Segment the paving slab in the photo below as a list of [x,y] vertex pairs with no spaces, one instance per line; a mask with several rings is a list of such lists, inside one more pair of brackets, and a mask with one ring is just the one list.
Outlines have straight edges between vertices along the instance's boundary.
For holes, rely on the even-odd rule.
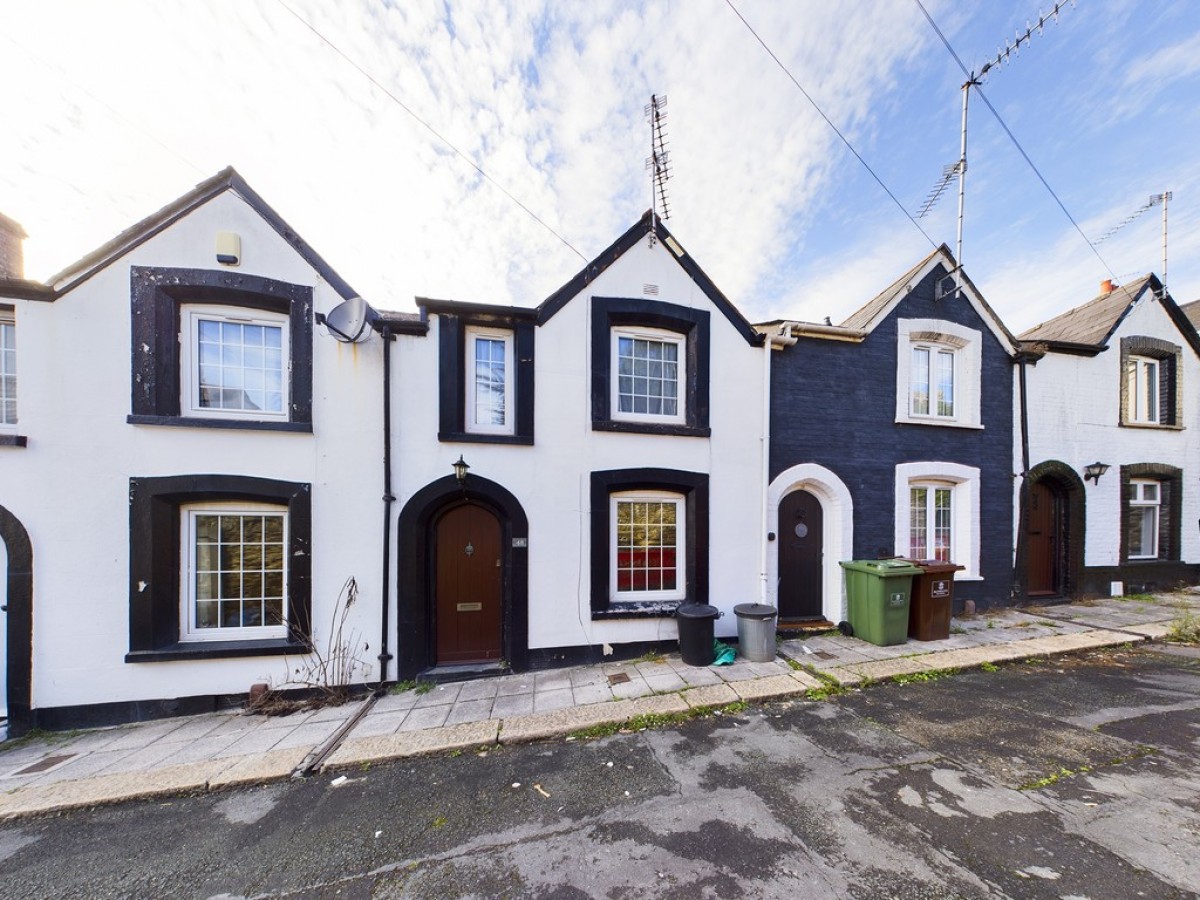
[[823,686],[823,682],[819,678],[807,672],[798,670],[793,670],[787,676],[800,684],[805,691]]
[[742,700],[747,701],[764,700],[794,696],[805,692],[806,688],[788,674],[780,674],[753,680],[734,682],[730,685]]
[[307,756],[311,746],[289,748],[232,759],[233,763],[209,779],[208,788],[215,789],[245,784],[261,783],[289,778]]
[[42,787],[31,787],[0,795],[0,818],[83,807],[206,788],[211,777],[219,771],[221,765],[209,761],[157,769],[151,772],[125,773],[95,777],[76,781],[64,781]]
[[683,691],[680,695],[690,708],[722,706],[738,701],[739,697],[736,691],[728,684],[723,682],[716,684],[696,687]]
[[928,671],[930,667],[927,661],[920,657],[900,657],[893,659],[876,661],[853,665],[848,667],[865,679],[880,680],[921,672]]
[[412,709],[398,729],[399,732],[408,732],[439,727],[445,724],[452,707],[448,704],[420,709]]
[[481,722],[467,723],[420,731],[357,739],[351,738],[341,745],[325,762],[323,770],[377,761],[415,756],[447,751],[488,746],[496,743],[500,722],[493,720]]
[[548,713],[512,717],[503,719],[497,740],[502,744],[524,742],[557,736],[600,725],[625,722],[631,716],[635,701],[627,700],[573,707]]

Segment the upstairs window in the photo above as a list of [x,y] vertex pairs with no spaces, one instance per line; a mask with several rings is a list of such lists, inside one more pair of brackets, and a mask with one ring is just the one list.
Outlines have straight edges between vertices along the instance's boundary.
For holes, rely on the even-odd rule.
[[1168,428],[1181,428],[1177,412],[1181,405],[1182,373],[1181,362],[1182,352],[1179,346],[1157,338],[1134,336],[1121,341],[1120,425]]
[[514,431],[513,377],[513,333],[509,331],[468,327],[466,331],[465,415],[465,428],[470,433],[512,435]]
[[216,307],[195,307],[185,306],[181,338],[183,378],[182,407],[188,415],[262,419],[286,419],[288,405],[287,378],[288,341],[286,316]]
[[17,374],[15,317],[12,312],[0,310],[0,425],[16,425],[18,421],[17,414]]
[[982,332],[950,321],[929,319],[898,319],[897,323],[896,372],[896,422],[915,425],[969,428],[982,428]]
[[1161,498],[1161,486],[1158,481],[1137,479],[1129,482],[1128,490],[1127,541],[1128,559],[1153,559],[1159,557],[1159,525]]
[[614,418],[635,421],[682,423],[685,419],[684,400],[679,390],[686,373],[681,351],[684,341],[682,335],[654,330],[613,329],[612,336],[613,370],[618,374],[613,384],[614,392],[613,400]]
[[954,418],[955,351],[928,345],[913,346],[910,379],[911,413],[915,416],[932,416],[946,418]]

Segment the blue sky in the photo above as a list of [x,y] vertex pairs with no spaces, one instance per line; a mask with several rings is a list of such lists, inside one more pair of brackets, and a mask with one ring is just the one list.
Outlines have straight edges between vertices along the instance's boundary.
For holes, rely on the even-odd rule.
[[[43,279],[230,163],[371,302],[380,308],[412,309],[414,295],[521,305],[537,304],[582,266],[582,260],[309,30],[308,22],[585,256],[596,255],[647,208],[649,133],[641,112],[653,91],[669,96],[671,230],[748,317],[840,321],[931,250],[931,245],[869,176],[723,0],[648,0],[644,2],[317,2],[313,0],[201,3],[178,0],[40,3],[0,0],[0,83],[16,85],[0,135],[0,209],[28,230],[27,275]],[[1163,190],[1171,192],[1169,282],[1177,301],[1200,299],[1200,8],[1191,0],[1080,0],[984,82],[983,90],[1086,235],[1094,240]],[[732,1],[911,214],[958,150],[963,75],[911,0],[849,3]],[[1098,260],[977,96],[972,96],[964,251],[965,268],[999,314],[1018,332],[1094,296],[1101,279],[1161,270],[1161,209],[1152,209],[1099,246]],[[1039,14],[1036,4],[1006,0],[927,3],[967,67],[976,69]],[[921,224],[935,243],[955,244],[954,189]]]

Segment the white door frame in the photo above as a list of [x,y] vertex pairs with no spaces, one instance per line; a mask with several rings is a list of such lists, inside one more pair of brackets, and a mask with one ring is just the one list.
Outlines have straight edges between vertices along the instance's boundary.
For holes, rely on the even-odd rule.
[[[840,478],[829,469],[814,463],[794,465],[782,472],[770,483],[768,490],[768,530],[775,534],[778,527],[779,507],[784,497],[797,490],[805,490],[817,497],[823,512],[822,614],[830,622],[837,623],[846,619],[844,580],[839,561],[853,559],[853,504],[850,492]],[[767,603],[778,607],[779,562],[779,539],[776,533],[776,539],[768,542],[767,563]]]

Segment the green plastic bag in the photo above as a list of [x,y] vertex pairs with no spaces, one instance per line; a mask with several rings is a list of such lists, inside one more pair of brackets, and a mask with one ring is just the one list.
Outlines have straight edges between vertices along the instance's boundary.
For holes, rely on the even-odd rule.
[[712,665],[719,666],[731,665],[735,661],[736,653],[734,648],[718,640],[714,639],[713,645],[714,659]]

